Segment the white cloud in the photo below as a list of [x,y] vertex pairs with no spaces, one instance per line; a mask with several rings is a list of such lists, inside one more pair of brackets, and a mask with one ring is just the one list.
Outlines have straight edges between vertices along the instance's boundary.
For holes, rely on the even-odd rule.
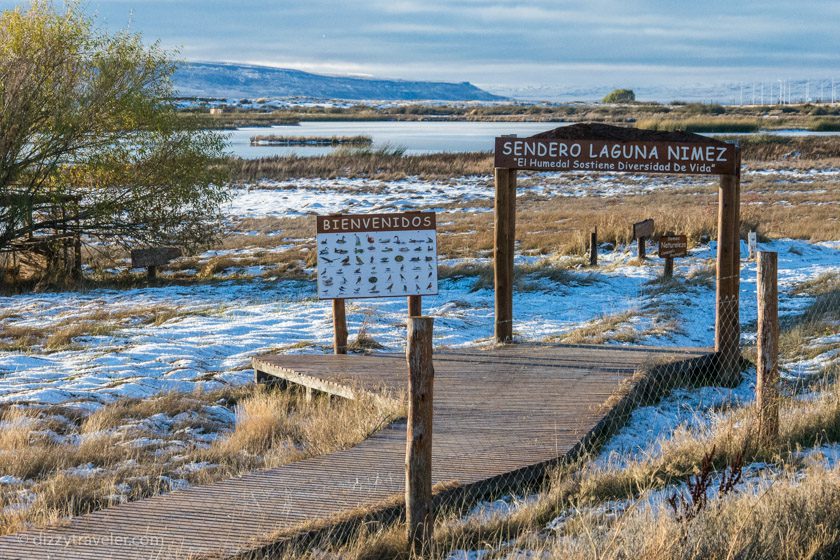
[[[836,24],[840,3],[828,0],[793,2],[778,0],[708,0],[701,2],[675,2],[671,0],[590,0],[585,2],[561,0],[365,0],[352,2],[240,0],[236,2],[213,0],[87,0],[82,5],[110,29],[122,29],[129,22],[149,40],[160,39],[165,46],[181,48],[181,55],[187,59],[239,61],[291,67],[315,72],[427,79],[468,80],[481,84],[521,82],[546,85],[586,85],[612,83],[615,79],[669,83],[692,80],[768,79],[829,76],[840,70],[840,33]],[[0,9],[21,4],[0,0]]]

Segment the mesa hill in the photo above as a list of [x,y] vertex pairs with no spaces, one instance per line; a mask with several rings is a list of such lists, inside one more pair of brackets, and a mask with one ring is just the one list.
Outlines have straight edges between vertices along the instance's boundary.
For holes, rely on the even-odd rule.
[[319,99],[360,100],[392,100],[491,101],[505,99],[483,90],[467,82],[457,83],[413,81],[327,76],[289,69],[222,63],[202,63],[190,62],[178,65],[173,80],[176,90],[180,96],[197,97],[247,98],[262,97],[303,97]]

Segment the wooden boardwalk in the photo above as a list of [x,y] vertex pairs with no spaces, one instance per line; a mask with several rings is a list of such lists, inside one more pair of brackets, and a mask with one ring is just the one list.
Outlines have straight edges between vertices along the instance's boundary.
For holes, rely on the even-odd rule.
[[[546,468],[576,452],[585,440],[600,429],[628,401],[612,398],[620,387],[633,391],[626,383],[638,370],[668,363],[668,368],[691,376],[691,369],[705,363],[708,350],[554,345],[512,345],[483,350],[452,351],[435,355],[433,480],[451,494],[482,491],[541,476]],[[218,558],[241,554],[290,537],[315,520],[348,518],[360,511],[397,510],[404,488],[405,425],[398,421],[352,449],[132,503],[124,504],[71,520],[61,527],[0,537],[0,557],[4,560]],[[270,376],[346,397],[384,388],[399,394],[406,386],[405,358],[400,354],[325,356],[301,355],[262,356],[253,360],[259,377]]]

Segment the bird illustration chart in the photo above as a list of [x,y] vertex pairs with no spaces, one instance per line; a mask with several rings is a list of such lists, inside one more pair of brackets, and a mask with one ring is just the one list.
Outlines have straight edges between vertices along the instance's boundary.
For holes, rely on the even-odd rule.
[[389,297],[416,295],[434,295],[438,293],[437,249],[435,212],[412,212],[411,213],[317,216],[317,241],[318,295],[320,299]]

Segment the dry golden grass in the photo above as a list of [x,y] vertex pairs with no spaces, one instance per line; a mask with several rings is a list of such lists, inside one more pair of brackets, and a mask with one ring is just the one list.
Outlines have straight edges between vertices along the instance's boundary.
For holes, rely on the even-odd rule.
[[[41,526],[53,523],[67,516],[89,512],[125,500],[133,500],[172,490],[180,479],[196,485],[242,474],[253,469],[271,467],[352,446],[403,413],[403,398],[364,398],[354,401],[316,397],[310,401],[298,392],[283,392],[255,386],[193,394],[173,393],[146,399],[119,400],[86,416],[65,407],[30,409],[7,406],[0,417],[0,476],[14,476],[23,482],[0,485],[0,534],[15,532],[32,525]],[[235,410],[235,421],[232,426],[223,418],[207,412],[208,405]],[[149,419],[164,417],[171,425],[166,434],[153,431],[145,424]],[[195,430],[219,435],[209,446],[195,439]],[[199,469],[189,468],[194,464],[204,465]]]
[[[643,192],[644,181],[636,192],[619,196],[558,196],[576,189],[577,176],[565,174],[544,175],[522,172],[519,177],[520,185],[547,185],[550,194],[521,193],[517,202],[517,236],[519,249],[523,254],[570,255],[583,256],[587,250],[591,228],[597,227],[600,243],[621,244],[631,243],[631,223],[651,217],[657,223],[657,234],[670,231],[687,234],[692,244],[715,238],[717,227],[717,186],[714,180],[695,179],[680,187]],[[449,154],[429,156],[403,156],[375,153],[364,155],[340,155],[323,158],[294,158],[290,165],[284,159],[242,162],[255,174],[242,179],[250,181],[262,175],[253,170],[262,169],[269,177],[276,166],[283,179],[312,176],[371,176],[388,179],[417,176],[432,180],[475,174],[486,178],[488,199],[445,205],[452,211],[438,226],[439,255],[444,258],[489,257],[493,244],[492,186],[492,158],[487,154]],[[166,282],[195,282],[247,278],[245,267],[264,266],[257,276],[306,280],[315,261],[313,217],[264,217],[239,220],[217,248],[245,252],[208,258],[186,257],[174,262]],[[742,184],[742,236],[755,229],[762,238],[792,238],[820,241],[840,239],[840,186],[833,178],[777,176],[745,174]],[[840,166],[840,139],[824,138],[741,139],[747,160],[751,166],[774,171],[821,169]],[[88,279],[98,284],[135,286],[146,282],[140,274],[118,278],[102,273]],[[11,336],[5,343],[11,348],[29,347],[25,332]],[[486,208],[487,212],[458,212],[464,208]]]
[[370,313],[366,313],[362,323],[359,328],[356,335],[348,342],[347,349],[349,352],[368,353],[379,350],[383,350],[385,347],[373,338],[368,332],[368,327],[371,317]]
[[[657,226],[657,234],[675,232],[687,234],[690,247],[714,239],[717,232],[718,186],[715,180],[695,179],[678,188],[643,191],[644,182],[627,194],[619,196],[557,196],[577,188],[575,176],[559,174],[547,176],[522,172],[519,181],[521,185],[545,185],[556,194],[536,194],[523,191],[517,202],[517,246],[520,254],[575,258],[574,265],[584,265],[591,229],[597,226],[599,243],[618,246],[632,243],[631,223],[653,217]],[[813,242],[840,239],[840,185],[832,177],[746,174],[742,182],[742,238],[751,230],[757,231],[761,239],[789,237]],[[234,271],[244,266],[265,265],[262,276],[303,279],[314,262],[314,219],[306,217],[243,219],[224,243],[224,248],[252,248],[247,255],[239,257],[219,257],[203,262],[184,260],[179,267],[204,269],[204,276],[212,278],[227,270]],[[441,258],[468,259],[491,256],[493,245],[493,212],[458,212],[459,207],[490,207],[492,203],[492,178],[486,174],[488,199],[447,205],[452,211],[438,225],[438,245]],[[492,285],[491,269],[479,264],[460,264],[453,267],[441,267],[440,278],[469,275],[476,277],[476,289]],[[772,172],[797,171],[836,167],[840,160],[793,160],[763,163],[759,166]],[[285,244],[293,245],[295,249],[273,252],[265,249]],[[756,144],[767,156],[775,143]],[[649,251],[654,255],[656,249],[653,241]],[[565,264],[554,268],[572,268]]]
[[689,522],[677,521],[666,505],[652,509],[640,505],[618,516],[603,511],[582,509],[576,512],[555,536],[547,538],[533,535],[502,547],[510,551],[521,549],[551,557],[615,560],[633,558],[657,560],[692,560],[750,558],[773,559],[832,559],[840,552],[840,514],[835,506],[840,497],[840,470],[813,468],[801,473],[804,478],[782,475],[765,490],[733,495],[716,501]]
[[251,110],[240,106],[232,106],[223,114],[210,116],[204,111],[184,113],[191,118],[200,118],[208,127],[229,128],[245,126],[266,126],[278,124],[296,124],[302,121],[419,121],[426,120],[498,122],[605,122],[623,126],[648,118],[667,119],[678,121],[709,117],[723,121],[731,119],[760,119],[762,128],[775,129],[805,128],[816,129],[836,129],[838,110],[835,105],[806,103],[802,104],[724,106],[716,104],[674,102],[666,104],[643,102],[608,104],[497,104],[478,106],[460,104],[431,106],[420,103],[385,108],[359,104],[348,107],[300,107],[269,111],[262,109]]
[[334,154],[316,157],[282,156],[249,160],[231,160],[230,165],[234,180],[240,182],[254,182],[261,179],[281,180],[308,177],[324,178],[353,177],[367,177],[386,180],[396,180],[413,176],[421,176],[425,178],[448,178],[460,176],[486,174],[493,169],[493,159],[491,153],[466,153],[436,154],[432,156],[405,156],[398,152],[386,150],[365,152],[338,151]]
[[70,348],[81,337],[109,335],[121,329],[131,326],[153,325],[158,326],[172,319],[207,312],[201,310],[180,308],[161,304],[111,310],[101,309],[79,313],[58,319],[51,323],[47,323],[20,325],[7,320],[0,325],[0,349],[7,351],[31,351],[37,348],[47,351],[56,351]]
[[626,311],[621,313],[601,316],[569,332],[557,337],[553,337],[548,341],[572,344],[604,344],[608,342],[615,342],[628,343],[637,341],[642,334],[629,322],[640,315],[638,311]]
[[[441,513],[437,521],[434,543],[428,558],[448,558],[453,550],[487,550],[492,558],[528,556],[625,559],[632,558],[670,559],[731,558],[835,558],[840,530],[840,516],[833,505],[840,497],[840,466],[826,472],[801,455],[801,451],[840,441],[840,364],[833,362],[808,389],[814,394],[804,399],[793,393],[781,399],[779,440],[769,445],[759,442],[754,405],[729,402],[705,412],[699,421],[685,424],[630,458],[625,456],[595,462],[588,455],[559,468],[543,487],[519,489],[530,498],[510,513],[464,519],[462,510]],[[716,499],[693,520],[679,521],[661,497],[673,494],[690,476],[696,475],[709,451],[713,469],[718,472],[742,457],[746,463],[763,463],[770,466],[762,486]],[[801,356],[803,348],[817,347],[822,352],[830,349],[817,343],[824,334],[835,334],[840,300],[836,291],[836,274],[804,282],[794,292],[828,296],[832,301],[815,301],[820,311],[805,309],[798,321],[784,328],[782,338],[805,323],[807,334],[797,333],[800,346],[789,358]],[[407,558],[403,525],[395,524],[368,533],[363,529],[346,544],[323,545],[337,557],[359,559]],[[558,530],[546,531],[546,525],[559,517],[567,519]],[[654,492],[661,496],[652,510],[645,504]],[[631,317],[616,317],[616,324]]]
[[745,117],[717,116],[706,115],[701,117],[673,118],[663,117],[642,119],[636,122],[636,128],[664,131],[682,130],[690,132],[754,132],[760,129],[761,123],[758,118]]
[[[810,465],[797,454],[800,449],[840,440],[840,385],[829,385],[817,400],[785,399],[781,413],[781,433],[778,445],[762,447],[755,436],[755,416],[752,405],[713,412],[711,424],[679,428],[673,436],[656,442],[659,448],[621,466],[595,464],[588,456],[558,468],[551,480],[510,513],[466,518],[458,511],[437,516],[434,543],[425,558],[448,558],[453,550],[486,550],[491,558],[550,557],[627,559],[641,558],[658,560],[716,558],[832,558],[840,531],[840,514],[835,506],[840,496],[840,469],[826,471]],[[742,453],[747,462],[764,461],[777,468],[768,475],[767,489],[737,493],[715,501],[690,522],[678,521],[664,502],[650,510],[643,505],[651,492],[664,492],[698,472],[704,456],[714,448],[713,468],[722,469]],[[337,558],[357,560],[407,559],[404,526],[395,524],[371,531],[363,528],[346,544],[324,544],[315,550],[296,550],[273,558]],[[567,520],[556,532],[546,530],[546,524],[561,516]],[[808,551],[822,554],[808,557]]]

